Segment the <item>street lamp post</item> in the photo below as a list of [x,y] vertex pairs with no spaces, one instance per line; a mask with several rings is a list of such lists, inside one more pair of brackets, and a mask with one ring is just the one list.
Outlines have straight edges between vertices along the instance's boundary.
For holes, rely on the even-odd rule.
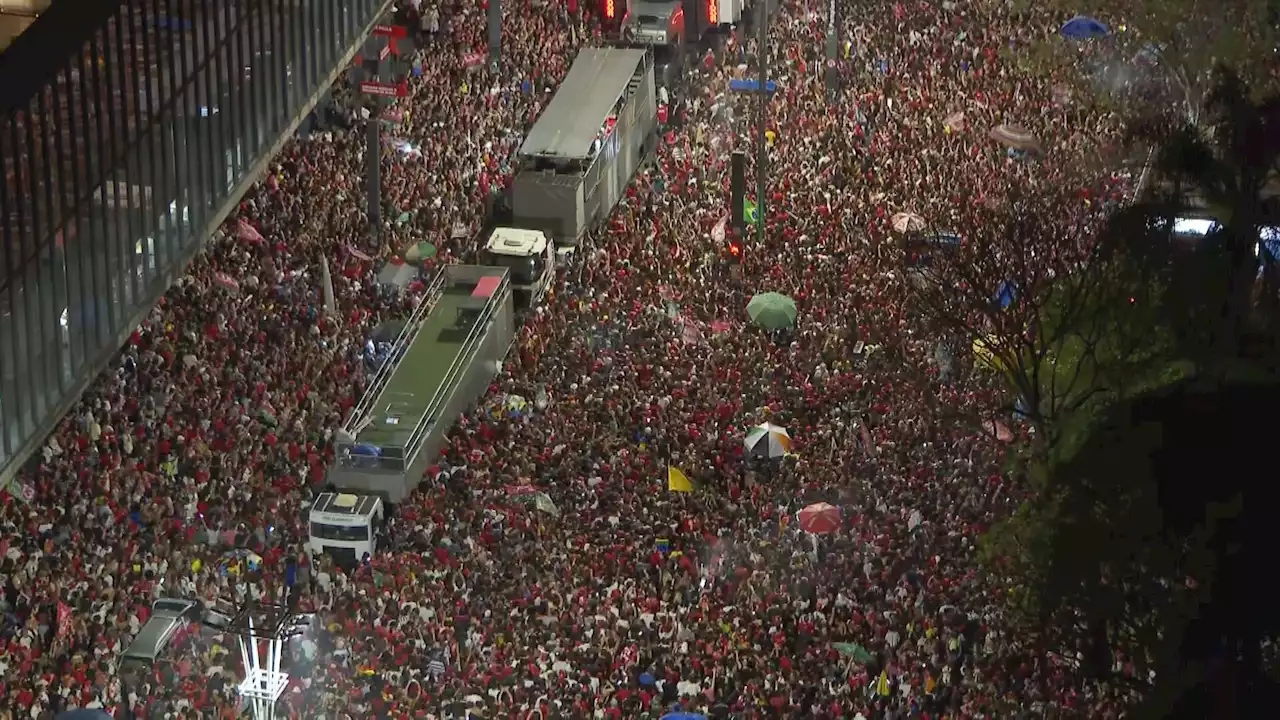
[[300,633],[306,621],[296,615],[285,605],[250,602],[242,607],[231,621],[229,629],[238,639],[244,676],[237,688],[239,695],[250,703],[255,720],[275,720],[277,702],[289,684],[290,676],[282,667],[284,645],[289,638]]
[[770,4],[778,0],[762,0],[759,4],[760,11],[757,19],[759,36],[758,42],[759,85],[758,90],[760,98],[756,167],[757,171],[757,187],[756,208],[757,216],[756,227],[758,244],[763,244],[765,235],[767,166],[768,162],[767,133],[768,89],[768,57],[767,50],[769,15]]

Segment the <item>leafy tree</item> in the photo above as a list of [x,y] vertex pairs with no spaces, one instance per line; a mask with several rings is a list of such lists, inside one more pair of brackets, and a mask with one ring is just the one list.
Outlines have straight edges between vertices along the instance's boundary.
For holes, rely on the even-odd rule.
[[[1093,425],[1081,443],[1059,445],[1037,482],[1037,497],[985,539],[986,560],[1017,588],[1028,627],[1045,645],[1076,653],[1088,675],[1130,688],[1143,699],[1141,717],[1219,717],[1220,697],[1236,697],[1243,707],[1258,707],[1274,686],[1264,677],[1262,643],[1276,639],[1278,618],[1270,607],[1269,577],[1262,571],[1280,534],[1280,510],[1273,501],[1267,454],[1274,429],[1260,422],[1280,401],[1280,384],[1190,379],[1115,403],[1094,419],[1074,418]],[[1135,664],[1131,674],[1111,671],[1114,650],[1122,649]]]
[[[1185,125],[1170,127],[1156,120],[1136,127],[1135,134],[1159,145],[1155,169],[1159,183],[1151,196],[1114,220],[1120,232],[1146,246],[1141,250],[1163,267],[1164,296],[1161,301],[1167,324],[1177,332],[1180,354],[1204,366],[1225,367],[1278,328],[1276,271],[1258,273],[1259,232],[1276,213],[1274,196],[1280,176],[1280,93],[1258,98],[1237,73],[1223,68],[1207,102],[1205,121],[1199,126]],[[1216,220],[1219,226],[1204,240],[1189,249],[1175,237],[1173,218],[1180,215],[1207,216]]]

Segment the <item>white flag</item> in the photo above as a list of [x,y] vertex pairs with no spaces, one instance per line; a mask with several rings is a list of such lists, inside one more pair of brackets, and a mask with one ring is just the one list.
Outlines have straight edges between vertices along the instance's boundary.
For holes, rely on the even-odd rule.
[[322,288],[324,307],[328,314],[333,315],[336,311],[336,304],[329,262],[326,256],[322,256]]

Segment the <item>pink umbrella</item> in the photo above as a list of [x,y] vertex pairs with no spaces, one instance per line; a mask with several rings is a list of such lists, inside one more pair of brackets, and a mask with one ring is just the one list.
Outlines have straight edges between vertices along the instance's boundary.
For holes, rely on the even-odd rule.
[[1039,140],[1027,130],[1017,125],[1002,124],[992,128],[989,135],[992,139],[1008,147],[1019,150],[1034,150],[1039,148]]
[[923,231],[926,225],[925,220],[920,216],[916,214],[908,212],[899,212],[891,217],[891,227],[897,232],[901,234],[916,233]]
[[984,429],[990,435],[1000,442],[1011,442],[1013,439],[1013,433],[1004,423],[992,420],[984,421]]
[[836,531],[841,526],[841,512],[838,508],[825,502],[820,502],[808,506],[799,511],[797,516],[800,527],[805,531],[812,534],[828,534]]

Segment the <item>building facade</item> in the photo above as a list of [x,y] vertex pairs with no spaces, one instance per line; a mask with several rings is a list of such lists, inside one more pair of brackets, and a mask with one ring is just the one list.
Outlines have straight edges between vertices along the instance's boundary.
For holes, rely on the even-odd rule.
[[374,22],[387,11],[390,0],[106,0],[98,3],[55,2],[0,55],[0,159],[0,238],[0,485],[6,484],[19,463],[37,446],[187,264],[273,154],[357,53]]

